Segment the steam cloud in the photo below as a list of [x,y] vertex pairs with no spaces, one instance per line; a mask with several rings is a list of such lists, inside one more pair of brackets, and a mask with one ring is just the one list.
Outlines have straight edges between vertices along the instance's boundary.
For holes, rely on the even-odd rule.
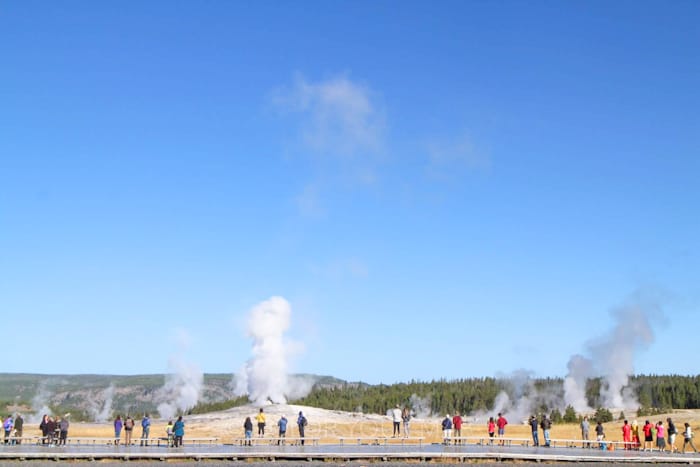
[[653,317],[663,316],[661,306],[654,301],[642,300],[638,295],[632,302],[611,312],[614,326],[607,335],[589,342],[586,347],[587,356],[579,355],[572,356],[568,364],[569,372],[565,380],[565,402],[573,406],[578,411],[590,410],[585,394],[585,384],[588,378],[603,377],[603,384],[600,395],[602,406],[625,409],[637,409],[639,404],[628,384],[630,375],[634,373],[634,356],[636,351],[646,349],[654,342],[654,336],[651,324]]
[[[88,407],[88,411],[95,422],[104,422],[110,419],[112,414],[112,407],[115,390],[114,385],[110,384],[111,385],[103,390],[100,397],[90,401],[90,406]],[[102,404],[98,404],[97,400],[103,400]]]
[[288,357],[296,351],[294,343],[285,339],[284,335],[290,326],[291,306],[283,297],[275,296],[258,304],[250,310],[247,332],[253,341],[252,356],[236,376],[235,383],[235,392],[237,396],[248,395],[249,399],[256,404],[260,405],[268,402],[277,403],[286,403],[288,397],[292,398],[301,397],[309,392],[313,383],[310,379],[301,377],[288,377]]
[[41,421],[44,414],[51,414],[52,412],[48,405],[51,395],[43,382],[41,382],[36,393],[32,399],[31,405],[33,413],[28,416],[28,423],[38,423]]
[[492,412],[481,412],[473,413],[474,420],[501,412],[516,420],[525,421],[530,414],[537,414],[539,408],[543,406],[563,412],[568,405],[572,406],[576,412],[581,413],[593,411],[588,402],[586,394],[586,382],[593,378],[601,378],[602,382],[598,402],[599,406],[613,409],[636,410],[639,406],[633,388],[629,386],[629,378],[634,372],[634,357],[636,352],[647,349],[655,340],[651,323],[657,318],[663,318],[662,308],[657,301],[644,298],[638,291],[626,304],[611,311],[612,327],[605,335],[591,340],[586,344],[584,355],[578,354],[572,355],[567,365],[568,371],[563,383],[563,393],[556,387],[536,388],[530,373],[524,370],[520,370],[507,377],[503,377],[501,383],[507,388],[496,396]]
[[[202,390],[203,382],[203,372],[197,365],[185,361],[182,355],[182,351],[170,357],[168,364],[169,372],[165,378],[165,384],[159,391],[158,398],[164,401],[158,405],[158,412],[162,418],[173,418],[178,412],[183,413],[192,408],[197,404]],[[178,338],[180,349],[188,347],[189,337],[184,331],[180,331]]]

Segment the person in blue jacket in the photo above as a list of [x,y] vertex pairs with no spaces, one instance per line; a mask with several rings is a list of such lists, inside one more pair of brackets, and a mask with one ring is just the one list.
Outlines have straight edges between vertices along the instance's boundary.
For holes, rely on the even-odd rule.
[[179,416],[173,427],[174,437],[174,443],[175,447],[182,447],[183,438],[185,433],[185,424],[183,420],[182,421],[182,416]]

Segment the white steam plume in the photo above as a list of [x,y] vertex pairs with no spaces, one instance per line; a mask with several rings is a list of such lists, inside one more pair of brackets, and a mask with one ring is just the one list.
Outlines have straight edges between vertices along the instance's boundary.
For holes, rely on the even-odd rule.
[[[112,407],[115,388],[113,384],[110,384],[110,386],[104,389],[101,394],[100,397],[90,401],[88,411],[95,422],[104,422],[110,419],[112,414]],[[101,400],[104,401],[100,404],[98,404],[97,400]]]
[[565,381],[565,403],[571,405],[578,411],[589,409],[585,394],[585,385],[587,378],[602,377],[603,381],[600,397],[601,405],[608,408],[625,409],[637,409],[639,404],[629,385],[629,376],[634,373],[634,360],[635,352],[649,347],[655,341],[651,323],[654,318],[663,318],[662,308],[656,301],[644,300],[637,293],[629,303],[612,311],[613,327],[608,334],[587,343],[587,356],[575,355],[570,359],[568,366],[569,372]]
[[432,415],[431,400],[430,396],[420,397],[416,394],[412,394],[409,400],[409,405],[411,409],[414,416],[420,418],[427,418]]
[[496,396],[492,409],[488,411],[478,411],[470,414],[470,418],[475,421],[482,421],[492,416],[496,417],[498,413],[502,413],[512,423],[518,423],[525,422],[530,415],[537,415],[540,406],[545,406],[549,409],[560,408],[562,401],[562,396],[554,386],[537,389],[532,372],[523,369],[514,371],[511,375],[504,375],[499,377],[500,382],[504,389]]
[[[196,405],[201,394],[203,383],[203,371],[195,364],[185,361],[181,351],[169,358],[168,365],[169,371],[165,378],[165,384],[158,392],[158,399],[163,401],[158,406],[158,412],[162,418],[172,418],[179,412],[185,412]],[[180,330],[177,338],[180,348],[183,349],[189,346],[189,336],[184,330]]]
[[28,423],[39,423],[42,419],[44,414],[52,414],[51,410],[48,406],[49,400],[51,395],[43,382],[40,383],[36,393],[32,399],[31,405],[33,413],[28,416]]
[[283,337],[290,325],[291,305],[282,297],[276,296],[260,303],[251,309],[248,322],[248,334],[253,340],[252,356],[236,376],[235,393],[240,396],[247,394],[250,400],[259,405],[269,402],[276,403],[285,403],[288,397],[300,397],[308,393],[312,386],[302,380],[296,380],[288,378],[288,357],[295,352],[294,344]]

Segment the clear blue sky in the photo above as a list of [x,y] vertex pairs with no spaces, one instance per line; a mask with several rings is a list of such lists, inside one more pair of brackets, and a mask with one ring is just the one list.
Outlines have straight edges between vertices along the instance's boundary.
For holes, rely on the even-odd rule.
[[137,374],[166,372],[169,354],[180,351],[174,335],[188,335],[187,357],[207,372],[235,372],[251,355],[245,324],[250,308],[272,296],[284,296],[293,308],[288,338],[304,345],[291,369],[374,383],[494,375],[525,368],[540,376],[564,376],[569,357],[610,330],[610,311],[637,291],[659,298],[666,318],[654,320],[655,343],[635,357],[635,372],[698,374],[700,359],[683,357],[700,327],[700,3],[694,1],[423,1],[254,1],[18,1],[0,3],[0,308],[4,372]]

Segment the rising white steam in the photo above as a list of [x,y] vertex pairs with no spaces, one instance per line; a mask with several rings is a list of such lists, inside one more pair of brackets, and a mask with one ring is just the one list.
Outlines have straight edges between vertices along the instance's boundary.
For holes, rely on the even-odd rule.
[[654,342],[654,336],[651,323],[654,318],[662,317],[662,308],[657,302],[643,299],[638,294],[626,305],[613,310],[611,314],[613,326],[609,333],[586,344],[586,356],[574,355],[570,360],[568,366],[569,372],[565,381],[565,403],[571,405],[578,411],[590,410],[585,395],[585,385],[587,378],[602,377],[603,381],[600,396],[600,405],[604,407],[632,410],[637,409],[639,405],[632,388],[628,386],[629,378],[634,372],[634,357],[636,352],[646,349]]
[[555,385],[543,386],[536,386],[529,372],[522,370],[515,372],[511,375],[499,378],[499,383],[505,389],[498,394],[490,411],[482,411],[471,414],[474,420],[481,420],[501,412],[514,421],[525,421],[528,415],[538,415],[539,410],[545,407],[549,410],[556,409],[563,413],[568,406],[572,406],[577,413],[591,412],[586,393],[586,384],[589,379],[602,378],[601,390],[597,402],[599,406],[611,409],[636,410],[639,405],[633,389],[629,384],[629,378],[634,372],[634,357],[638,351],[646,349],[653,343],[654,337],[651,323],[659,319],[663,320],[663,313],[661,307],[657,301],[645,298],[638,291],[626,305],[611,311],[612,327],[608,333],[587,343],[584,354],[574,354],[568,362],[568,372],[561,389]]
[[540,407],[555,408],[560,408],[562,404],[562,396],[555,386],[537,388],[535,384],[534,374],[527,370],[521,369],[507,375],[498,376],[500,386],[504,388],[495,398],[491,411],[478,411],[470,414],[470,418],[475,421],[482,422],[490,417],[496,417],[498,413],[502,413],[512,423],[518,423],[525,422],[529,416],[539,414]]
[[409,406],[414,416],[420,418],[426,418],[431,416],[432,412],[432,402],[430,396],[422,397],[415,394],[412,394],[409,400]]
[[305,395],[312,387],[306,379],[295,379],[288,377],[288,359],[295,351],[295,345],[283,336],[290,326],[291,310],[290,304],[282,297],[275,296],[258,304],[250,310],[247,331],[249,336],[253,341],[252,356],[236,376],[235,385],[235,393],[240,396],[247,395],[251,401],[259,405],[270,402],[275,403],[285,403],[288,397],[296,398]]
[[183,356],[183,350],[189,346],[189,336],[184,330],[180,330],[178,335],[176,336],[180,351],[170,357],[168,361],[168,372],[165,378],[165,383],[158,393],[158,399],[163,401],[158,406],[158,412],[162,418],[172,418],[178,413],[183,413],[197,405],[203,386],[203,372],[197,365],[186,361]]
[[31,405],[32,409],[32,414],[28,415],[28,423],[39,423],[42,419],[44,414],[52,414],[51,410],[48,406],[49,400],[51,395],[43,382],[39,384],[36,393],[32,399]]
[[112,407],[115,390],[114,385],[110,384],[110,386],[104,389],[100,395],[91,400],[88,409],[89,414],[95,422],[104,422],[110,419],[112,414]]

